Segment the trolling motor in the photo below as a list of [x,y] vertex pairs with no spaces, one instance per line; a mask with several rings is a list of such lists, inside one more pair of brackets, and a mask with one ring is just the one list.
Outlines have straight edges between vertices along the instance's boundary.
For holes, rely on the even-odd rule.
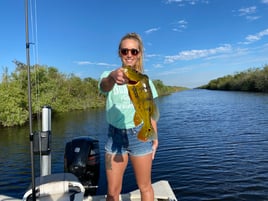
[[68,172],[74,174],[79,180],[85,188],[85,195],[95,195],[98,187],[99,174],[100,170],[100,161],[99,144],[98,140],[93,139],[88,137],[78,137],[68,142],[65,147],[64,162],[64,172]]

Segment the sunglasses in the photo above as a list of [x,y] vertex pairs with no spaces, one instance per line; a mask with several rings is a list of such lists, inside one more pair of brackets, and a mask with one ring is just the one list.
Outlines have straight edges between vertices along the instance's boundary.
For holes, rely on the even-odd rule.
[[130,50],[131,54],[135,56],[138,55],[139,51],[139,50],[132,48],[134,49],[121,48],[123,49],[120,49],[121,54],[125,56],[128,55],[128,54]]

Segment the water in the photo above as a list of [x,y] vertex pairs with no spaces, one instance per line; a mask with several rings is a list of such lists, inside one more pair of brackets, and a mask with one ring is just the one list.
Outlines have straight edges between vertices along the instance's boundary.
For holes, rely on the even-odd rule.
[[[153,182],[163,179],[168,180],[178,198],[183,201],[214,200],[238,200],[261,201],[268,200],[268,94],[231,92],[200,90],[190,90],[159,98],[159,105],[161,116],[158,127],[160,144],[154,161],[152,173]],[[16,128],[6,129],[0,128],[0,144],[1,148],[0,157],[0,194],[21,198],[26,189],[31,181],[30,174],[30,163],[28,133],[28,128]],[[103,149],[108,126],[104,120],[105,115],[103,110],[92,110],[81,112],[76,112],[54,117],[52,127],[53,136],[52,143],[52,173],[63,172],[63,158],[65,143],[74,137],[88,135],[92,136],[100,140],[101,154],[102,160],[104,153]],[[125,174],[123,192],[127,192],[136,188],[133,178],[132,168],[128,168]],[[103,159],[101,163],[100,189],[97,193],[102,194],[106,192],[106,187]]]

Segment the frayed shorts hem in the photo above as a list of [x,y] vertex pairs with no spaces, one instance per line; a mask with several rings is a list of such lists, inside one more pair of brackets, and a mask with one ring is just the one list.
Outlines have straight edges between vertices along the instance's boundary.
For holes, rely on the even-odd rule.
[[118,129],[111,125],[109,125],[108,136],[107,143],[106,141],[105,149],[106,153],[114,155],[121,155],[128,154],[132,156],[142,156],[153,153],[152,152],[152,141],[143,142],[139,140],[138,141],[137,135],[141,127],[141,125],[130,129]]

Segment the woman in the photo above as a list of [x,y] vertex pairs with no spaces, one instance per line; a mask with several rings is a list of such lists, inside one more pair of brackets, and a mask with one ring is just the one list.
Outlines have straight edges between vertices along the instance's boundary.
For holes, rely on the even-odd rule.
[[[134,171],[136,179],[136,181],[141,193],[141,200],[146,201],[154,201],[154,194],[151,182],[151,172],[152,164],[158,144],[158,140],[142,142],[137,139],[137,134],[141,126],[142,125],[135,127],[133,120],[135,109],[129,97],[127,86],[128,80],[126,76],[124,75],[122,67],[120,67],[110,72],[106,71],[100,76],[99,89],[107,95],[106,106],[106,117],[109,124],[108,139],[105,146],[106,153],[105,157],[107,181],[108,183],[107,201],[118,201],[122,189],[123,175],[128,163],[128,159],[130,158]],[[120,41],[118,52],[122,62],[122,66],[130,66],[140,72],[143,72],[143,46],[142,41],[139,35],[135,33],[128,33]],[[150,85],[154,98],[158,97],[155,87],[150,79]],[[152,125],[157,134],[157,122],[152,119]]]

